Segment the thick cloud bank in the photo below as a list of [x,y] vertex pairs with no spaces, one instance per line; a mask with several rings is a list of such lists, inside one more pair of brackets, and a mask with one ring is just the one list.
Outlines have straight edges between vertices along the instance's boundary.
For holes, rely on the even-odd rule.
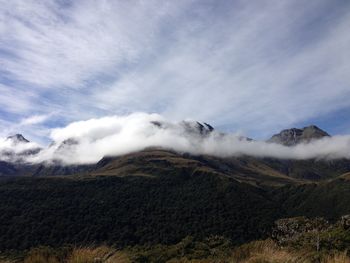
[[288,159],[298,159],[321,158],[329,159],[344,158],[350,158],[350,136],[339,136],[327,137],[291,147],[260,141],[249,140],[238,134],[225,134],[211,129],[209,125],[198,123],[194,121],[170,122],[157,114],[136,113],[126,116],[113,116],[70,123],[67,127],[52,129],[51,136],[53,143],[48,147],[44,148],[40,151],[28,154],[28,150],[38,148],[37,144],[24,142],[14,143],[5,138],[0,141],[1,160],[18,160],[18,157],[14,158],[13,156],[20,156],[20,159],[30,163],[61,161],[66,164],[74,164],[95,163],[105,156],[120,155],[141,150],[148,147],[163,147],[182,152],[189,152],[195,154],[205,154],[223,157],[246,155],[258,157],[270,157]]

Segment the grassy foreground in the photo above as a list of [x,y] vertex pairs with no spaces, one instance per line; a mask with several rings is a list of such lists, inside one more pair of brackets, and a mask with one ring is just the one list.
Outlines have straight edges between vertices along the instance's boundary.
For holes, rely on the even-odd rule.
[[194,241],[191,237],[187,237],[177,244],[169,246],[159,245],[149,247],[141,246],[130,247],[120,250],[108,246],[88,247],[65,247],[57,249],[46,247],[40,247],[31,249],[21,254],[3,255],[0,263],[17,263],[21,262],[28,263],[114,263],[147,262],[166,262],[170,263],[181,262],[205,262],[260,263],[295,263],[299,262],[308,263],[316,262],[325,263],[350,263],[350,258],[347,251],[332,250],[328,250],[317,252],[308,248],[304,250],[287,247],[281,248],[275,242],[270,239],[251,242],[234,248],[228,240],[220,237],[213,237],[201,242]]

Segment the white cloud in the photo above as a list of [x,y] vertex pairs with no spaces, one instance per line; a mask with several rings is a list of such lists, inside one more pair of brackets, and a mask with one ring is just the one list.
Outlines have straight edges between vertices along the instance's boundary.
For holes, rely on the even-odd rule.
[[21,121],[19,125],[21,126],[25,126],[30,125],[40,124],[46,121],[51,115],[52,114],[47,114],[43,115],[35,115],[25,118]]
[[[306,144],[299,144],[293,147],[287,147],[282,145],[260,141],[250,141],[242,139],[241,134],[225,134],[215,131],[206,135],[200,134],[196,127],[196,122],[170,122],[158,114],[135,113],[127,116],[112,116],[71,123],[65,127],[54,129],[51,134],[54,144],[35,155],[27,156],[25,160],[32,163],[43,162],[50,162],[54,160],[59,160],[66,164],[72,164],[95,163],[105,156],[115,156],[141,150],[148,147],[161,147],[182,152],[189,152],[195,154],[205,154],[224,157],[247,155],[257,157],[269,157],[287,159],[305,159],[316,158],[323,159],[350,158],[350,136],[336,136],[313,141]],[[4,141],[0,146],[0,151],[10,147],[8,142]],[[18,145],[10,145],[18,152],[22,151],[22,148],[17,149]],[[154,121],[162,124],[155,126]],[[38,147],[34,143],[32,147]]]

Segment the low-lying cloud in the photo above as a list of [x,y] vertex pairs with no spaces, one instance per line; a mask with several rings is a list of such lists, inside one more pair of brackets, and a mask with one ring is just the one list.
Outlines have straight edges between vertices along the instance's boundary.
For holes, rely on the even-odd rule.
[[291,147],[284,146],[279,144],[262,141],[249,140],[238,133],[222,133],[215,130],[210,132],[210,126],[201,125],[194,121],[172,122],[157,114],[135,113],[127,116],[112,116],[75,122],[61,128],[56,128],[51,131],[52,144],[38,152],[34,151],[28,154],[29,150],[38,148],[38,144],[21,142],[15,143],[5,138],[0,140],[0,159],[8,161],[21,160],[26,162],[33,163],[60,161],[65,164],[80,164],[95,163],[105,156],[114,156],[121,155],[151,147],[161,147],[181,152],[189,152],[193,154],[204,154],[225,157],[247,155],[257,157],[267,157],[287,159],[309,159],[313,158],[324,159],[350,158],[350,135],[327,137]]

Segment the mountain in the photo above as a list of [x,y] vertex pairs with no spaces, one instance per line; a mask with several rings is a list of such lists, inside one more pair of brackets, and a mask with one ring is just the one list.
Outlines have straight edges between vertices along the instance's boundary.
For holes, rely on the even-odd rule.
[[313,140],[321,139],[321,138],[325,137],[329,137],[330,135],[326,132],[314,125],[310,125],[301,129],[295,128],[282,130],[281,132],[272,136],[267,142],[282,144],[286,146],[293,146],[300,143],[307,143]]
[[[175,170],[200,171],[209,172],[230,177],[238,181],[257,186],[278,186],[314,182],[335,178],[350,171],[350,160],[344,159],[329,160],[323,159],[310,159],[304,160],[269,158],[246,156],[219,157],[215,156],[175,152],[169,149],[151,147],[144,150],[119,156],[106,156],[96,163],[87,165],[66,165],[59,160],[48,163],[29,164],[18,162],[9,162],[3,161],[0,165],[0,176],[7,176],[21,175],[30,176],[55,176],[62,175],[93,176],[148,176],[153,177],[166,172],[170,173]],[[301,142],[307,142],[328,136],[330,135],[313,125],[302,129],[291,129],[282,131],[268,140],[291,146]],[[180,127],[188,134],[192,134],[196,136],[205,137],[215,130],[208,123],[190,122],[185,121],[180,123]],[[78,139],[70,138],[59,143],[50,145],[55,153],[63,155],[67,152],[74,152],[79,144]],[[155,127],[161,129],[175,128],[166,122],[151,122]],[[20,135],[16,135],[9,138],[27,144],[30,142]],[[240,140],[251,141],[243,136]]]
[[181,124],[184,126],[186,131],[190,133],[196,133],[202,135],[207,135],[211,133],[214,129],[212,126],[206,123],[194,122],[183,121]]
[[22,134],[16,134],[14,135],[8,136],[6,140],[10,141],[14,144],[23,143],[29,143],[29,139],[28,141]]
[[[296,216],[325,217],[330,220],[350,213],[350,161],[346,159],[328,160],[291,160],[246,156],[219,157],[202,154],[193,154],[156,147],[150,147],[143,150],[117,156],[105,156],[99,162],[89,165],[64,165],[59,162],[32,164],[20,162],[0,162],[0,209],[0,251],[19,249],[26,249],[37,246],[50,246],[55,247],[64,245],[85,246],[93,244],[107,244],[122,248],[135,245],[175,244],[189,235],[197,240],[220,236],[228,239],[234,244],[240,244],[248,241],[267,237],[277,219]],[[292,137],[295,143],[312,141],[329,135],[315,126],[299,129]],[[193,122],[182,122],[182,130],[200,137],[210,136],[213,129],[210,125]],[[61,151],[73,149],[79,144],[78,140],[72,138],[51,146],[54,150]],[[159,122],[153,124],[156,128],[167,129],[170,124]]]
[[180,153],[170,150],[158,148],[150,148],[138,152],[132,153],[117,157],[106,157],[96,164],[89,174],[89,176],[119,176],[117,177],[133,176],[156,177],[162,174],[170,174],[174,172],[194,173],[198,172],[214,174],[234,179],[240,182],[244,182],[255,185],[277,185],[294,184],[300,182],[300,180],[289,177],[275,169],[272,169],[261,160],[247,157],[222,158],[205,155],[193,155],[186,153]]
[[135,176],[155,177],[165,172],[171,173],[173,171],[208,171],[215,174],[222,175],[256,186],[280,186],[290,184],[297,184],[330,179],[342,175],[350,170],[350,162],[346,160],[332,161],[333,162],[312,160],[286,160],[245,157],[240,157],[222,158],[202,155],[198,156],[185,153],[181,154],[170,150],[160,149],[146,149],[146,150],[115,157],[105,157],[96,164],[86,165],[64,165],[60,162],[48,164],[37,164],[33,165],[7,162],[0,162],[0,176],[68,176],[68,175],[81,177],[112,176],[116,177]]
[[111,156],[102,158],[98,163],[86,165],[65,165],[59,162],[36,164],[32,165],[22,163],[0,162],[0,176],[65,176],[69,175],[77,177],[90,177],[107,176],[118,177],[133,176],[156,177],[160,174],[185,171],[192,172],[198,171],[211,173],[232,178],[240,182],[244,182],[256,186],[281,186],[291,184],[297,184],[322,181],[338,177],[350,171],[350,161],[345,159],[334,160],[330,161],[324,160],[287,160],[268,158],[259,158],[247,156],[221,158],[207,155],[194,155],[187,153],[180,153],[170,150],[159,148],[149,148],[144,150],[115,157]]
[[[150,151],[144,154],[139,153],[116,159],[105,160],[100,163],[102,170],[94,174],[81,176],[37,177],[0,177],[0,223],[0,250],[25,249],[35,246],[50,246],[55,247],[70,244],[77,246],[87,246],[93,244],[109,244],[121,248],[133,245],[175,244],[187,236],[200,240],[215,236],[227,237],[233,244],[240,244],[251,240],[265,238],[271,230],[274,222],[278,219],[303,215],[312,217],[321,216],[331,219],[350,213],[350,181],[342,178],[316,183],[290,184],[280,187],[273,187],[261,185],[257,187],[249,183],[241,182],[227,174],[220,173],[204,165],[206,160],[188,160],[186,156],[177,156],[170,152],[163,153]],[[139,164],[149,164],[145,169]]]
[[243,182],[257,186],[277,186],[315,182],[336,178],[350,171],[350,161],[345,159],[334,160],[330,161],[324,160],[286,160],[270,158],[260,158],[248,156],[230,157],[225,158],[206,155],[194,155],[187,153],[180,153],[170,150],[159,148],[150,148],[144,150],[116,157],[106,157],[99,161],[96,165],[90,166],[89,176],[143,176],[154,177],[165,172],[170,173],[173,171],[197,171],[208,172],[233,178],[239,182]]
[[[0,153],[1,161],[5,161],[10,162],[6,165],[8,166],[17,166],[21,163],[23,163],[25,158],[28,156],[38,154],[42,149],[38,146],[35,144],[33,144],[28,140],[21,134],[16,134],[14,135],[8,136],[5,141],[6,143],[10,143],[5,147],[1,149],[0,148]],[[1,164],[0,167],[0,175],[2,174],[3,168]]]

